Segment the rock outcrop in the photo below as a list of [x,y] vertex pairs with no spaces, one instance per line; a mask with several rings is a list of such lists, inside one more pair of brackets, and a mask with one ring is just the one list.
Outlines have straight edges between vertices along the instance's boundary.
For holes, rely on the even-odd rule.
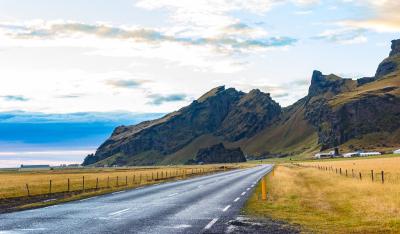
[[[98,148],[96,154],[86,158],[84,164],[88,165],[113,156],[117,158],[121,161],[124,158],[132,158],[143,153],[150,151],[156,152],[161,161],[163,157],[178,151],[189,144],[198,137],[209,134],[219,137],[223,140],[230,141],[235,141],[252,136],[273,121],[273,119],[280,115],[281,107],[275,102],[271,98],[269,94],[265,94],[258,90],[254,90],[247,94],[236,90],[232,88],[218,87],[208,92],[188,106],[157,120],[144,122],[134,126],[121,126],[115,129],[111,137]],[[126,159],[129,165],[130,159]]]
[[199,149],[199,150],[194,160],[190,160],[189,163],[203,164],[222,163],[234,163],[243,162],[247,161],[241,149],[240,148],[226,149],[222,143],[220,143],[207,148],[205,148]]
[[381,63],[379,65],[375,75],[376,79],[378,79],[383,77],[398,70],[400,53],[400,39],[396,40],[393,40],[392,43],[391,47],[391,51],[388,58],[386,59]]

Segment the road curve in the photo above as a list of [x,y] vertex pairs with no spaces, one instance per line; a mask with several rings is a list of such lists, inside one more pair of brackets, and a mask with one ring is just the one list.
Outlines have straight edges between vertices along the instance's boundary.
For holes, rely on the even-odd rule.
[[0,234],[7,233],[114,233],[225,233],[228,227],[227,222],[235,218],[239,213],[241,208],[255,186],[258,180],[272,169],[272,165],[262,165],[257,167],[226,172],[184,180],[149,186],[90,198],[58,205],[38,209],[9,213],[0,215]]

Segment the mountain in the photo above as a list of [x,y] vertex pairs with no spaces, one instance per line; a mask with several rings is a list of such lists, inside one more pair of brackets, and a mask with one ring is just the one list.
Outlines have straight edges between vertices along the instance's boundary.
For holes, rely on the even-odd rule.
[[113,164],[146,165],[175,162],[185,163],[196,155],[197,150],[183,157],[178,154],[200,141],[199,146],[207,147],[208,143],[219,143],[223,141],[236,141],[253,136],[265,126],[269,125],[281,112],[281,108],[269,95],[256,90],[246,93],[241,92],[232,88],[218,87],[208,92],[188,106],[157,120],[143,122],[134,126],[121,126],[115,129],[111,137],[99,147],[95,155],[86,158],[84,164]]
[[194,160],[199,151],[221,143],[227,148],[239,148],[250,158],[281,157],[287,156],[296,157],[309,157],[315,152],[339,146],[344,150],[365,149],[384,150],[400,146],[400,40],[393,40],[390,55],[378,67],[374,77],[364,77],[356,80],[340,77],[333,74],[325,75],[318,71],[313,72],[307,96],[290,106],[283,108],[271,98],[269,94],[256,90],[244,93],[231,88],[218,87],[208,92],[188,106],[156,120],[143,122],[133,126],[121,126],[115,129],[110,138],[99,147],[95,155],[87,156],[83,165],[143,165],[187,163]]

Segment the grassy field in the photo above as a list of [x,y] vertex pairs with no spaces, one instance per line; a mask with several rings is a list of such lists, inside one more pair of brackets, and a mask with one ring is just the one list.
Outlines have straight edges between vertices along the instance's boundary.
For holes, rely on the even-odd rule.
[[372,177],[374,182],[381,183],[382,181],[382,171],[384,175],[384,183],[400,184],[400,157],[393,155],[385,155],[381,156],[373,157],[362,158],[364,157],[356,158],[325,160],[321,160],[319,161],[302,163],[301,165],[308,166],[314,166],[326,167],[336,174],[336,168],[339,174],[341,168],[342,175],[346,176],[346,169],[348,177],[353,177],[359,179],[360,172],[362,180],[372,181]]
[[[98,189],[116,190],[128,187],[136,187],[148,184],[156,183],[167,180],[184,178],[190,176],[209,173],[237,168],[242,166],[231,164],[229,165],[215,165],[193,166],[163,167],[118,168],[95,168],[73,169],[58,169],[46,171],[9,171],[11,170],[0,171],[0,199],[20,197],[28,196],[28,188],[30,197],[31,196],[53,193],[69,192]],[[68,180],[69,182],[69,190],[68,187]]]
[[[275,170],[274,176],[269,175],[267,179],[268,195],[268,201],[263,201],[259,199],[260,188],[258,187],[247,203],[244,211],[247,215],[256,216],[263,216],[287,222],[301,227],[304,232],[331,233],[398,233],[400,229],[400,185],[393,183],[374,183],[367,179],[361,181],[355,178],[337,175],[334,171],[329,172],[309,167],[297,166],[289,164],[280,164]],[[331,161],[325,162],[327,166],[351,168],[366,172],[372,168],[381,169],[393,173],[400,171],[400,158],[380,158],[355,160]]]

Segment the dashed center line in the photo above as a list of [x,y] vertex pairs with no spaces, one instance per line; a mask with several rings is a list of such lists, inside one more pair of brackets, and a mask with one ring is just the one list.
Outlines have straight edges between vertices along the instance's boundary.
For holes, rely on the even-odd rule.
[[242,191],[241,196],[243,196],[247,193],[245,192],[243,192]]
[[237,202],[240,198],[241,197],[237,197],[234,201],[235,202]]
[[224,212],[228,210],[231,206],[232,205],[229,205],[225,207],[222,211]]
[[206,229],[206,230],[211,228],[218,220],[218,218],[215,218],[209,222],[205,227],[204,229]]
[[247,191],[251,189],[249,188],[246,189]]
[[168,197],[170,197],[178,195],[180,193],[175,193],[168,195]]
[[115,212],[109,214],[109,216],[112,216],[121,214],[126,212],[130,210],[128,207],[127,209],[125,209]]

